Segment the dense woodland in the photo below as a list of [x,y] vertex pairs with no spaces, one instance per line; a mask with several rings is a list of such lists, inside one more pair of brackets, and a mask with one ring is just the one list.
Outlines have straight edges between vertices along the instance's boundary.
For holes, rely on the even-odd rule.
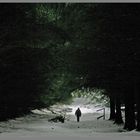
[[110,115],[110,119],[119,124],[123,123],[121,111],[121,105],[125,105],[125,117],[124,128],[128,130],[136,129],[140,132],[140,95],[139,91],[140,79],[140,38],[140,4],[99,3],[76,3],[31,3],[25,4],[11,3],[1,3],[0,6],[0,119],[1,121],[29,113],[31,109],[46,107],[58,102],[63,102],[69,100],[71,97],[71,92],[82,87],[105,89],[105,93],[110,99],[110,107],[111,111]]

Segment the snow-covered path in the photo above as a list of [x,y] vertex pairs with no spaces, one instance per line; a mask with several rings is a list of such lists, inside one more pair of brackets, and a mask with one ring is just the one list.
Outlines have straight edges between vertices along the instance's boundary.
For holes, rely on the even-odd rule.
[[[68,113],[66,113],[66,119],[65,123],[57,122],[59,123],[51,122],[47,120],[55,116],[53,114],[47,110],[39,111],[37,110],[33,111],[39,114],[28,115],[25,117],[18,118],[14,120],[11,120],[7,122],[1,122],[0,125],[0,140],[12,140],[10,139],[19,140],[28,140],[33,139],[38,140],[42,139],[49,140],[60,140],[58,139],[65,140],[69,140],[73,139],[82,140],[80,139],[89,140],[117,140],[121,139],[126,140],[130,139],[133,140],[138,140],[140,137],[140,133],[135,131],[127,132],[118,132],[122,130],[122,126],[117,126],[112,123],[112,122],[107,120],[108,118],[108,110],[106,107],[106,120],[101,119],[97,121],[97,117],[102,114],[98,112],[95,111],[99,108],[96,108],[92,105],[88,104],[86,100],[84,99],[75,99],[75,100],[72,104],[68,106],[68,105],[53,106],[52,109],[57,111],[62,110],[68,108],[73,108],[72,112]],[[83,113],[80,123],[76,122],[76,119],[74,115],[74,112],[77,107],[80,107]]]

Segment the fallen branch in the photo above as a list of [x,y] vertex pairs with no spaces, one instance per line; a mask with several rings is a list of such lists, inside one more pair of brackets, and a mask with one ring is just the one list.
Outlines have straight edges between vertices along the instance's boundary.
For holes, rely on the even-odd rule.
[[48,121],[55,122],[60,122],[64,123],[65,119],[65,116],[60,115],[58,116],[57,116],[53,118],[48,120]]

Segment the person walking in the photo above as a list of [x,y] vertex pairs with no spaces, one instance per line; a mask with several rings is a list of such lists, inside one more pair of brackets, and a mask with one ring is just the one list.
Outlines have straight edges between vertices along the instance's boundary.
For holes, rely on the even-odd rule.
[[77,118],[77,122],[81,121],[80,120],[80,118],[82,114],[80,108],[79,108],[75,111],[75,115]]

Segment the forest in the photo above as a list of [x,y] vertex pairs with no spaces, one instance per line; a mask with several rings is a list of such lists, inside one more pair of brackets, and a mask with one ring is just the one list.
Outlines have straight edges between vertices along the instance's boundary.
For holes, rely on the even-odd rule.
[[[113,120],[115,124],[120,124],[124,123],[124,128],[129,131],[136,129],[140,132],[140,96],[139,92],[140,78],[140,50],[139,46],[140,42],[140,4],[120,3],[38,3],[1,3],[0,6],[0,121],[4,121],[8,119],[20,116],[29,113],[33,109],[47,107],[56,103],[57,102],[65,102],[71,98],[71,92],[77,89],[86,88],[96,88],[105,89],[105,95],[109,97],[110,101],[110,120]],[[121,106],[125,105],[125,122],[122,121]]]

